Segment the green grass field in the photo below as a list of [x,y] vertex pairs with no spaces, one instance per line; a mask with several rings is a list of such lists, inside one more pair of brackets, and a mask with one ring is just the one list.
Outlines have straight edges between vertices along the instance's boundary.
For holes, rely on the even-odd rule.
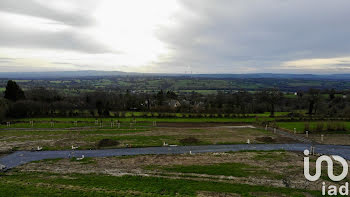
[[184,180],[186,179],[173,179],[152,177],[126,176],[119,177],[103,175],[89,174],[68,174],[42,173],[18,173],[4,174],[0,177],[0,194],[4,196],[93,196],[196,196],[197,192],[203,191],[232,193],[239,194],[243,196],[254,196],[251,194],[255,192],[264,193],[267,195],[278,195],[282,194],[288,196],[304,196],[303,193],[308,193],[317,196],[319,192],[287,188],[281,188],[265,186],[258,186],[242,184],[234,184],[219,182]]
[[[270,112],[261,113],[245,114],[208,114],[200,113],[202,114],[190,113],[169,113],[147,112],[110,112],[111,117],[108,119],[114,119],[119,118],[117,119],[131,118],[135,117],[136,118],[162,118],[160,119],[167,118],[192,118],[196,117],[201,118],[237,118],[258,117],[268,117],[270,116]],[[275,116],[278,117],[284,117],[290,113],[291,112],[275,112]],[[89,111],[85,110],[82,111],[78,110],[73,110],[73,112],[85,114],[89,115],[90,113]],[[48,120],[52,118],[48,117],[47,118],[43,118],[43,119]],[[87,119],[97,119],[95,118],[84,118]],[[107,119],[109,118],[97,118],[100,119]],[[56,111],[57,114],[60,111]],[[26,118],[29,119],[31,118]],[[72,120],[74,119],[73,117]]]
[[[98,144],[101,140],[106,139],[117,141],[117,145],[110,146],[107,148],[143,147],[162,146],[164,142],[175,145],[197,145],[220,144],[240,144],[246,142],[246,138],[250,138],[255,143],[266,143],[255,139],[263,136],[275,138],[274,135],[261,129],[250,129],[246,128],[240,129],[233,129],[222,127],[216,127],[215,123],[211,124],[213,126],[207,127],[197,128],[193,125],[187,128],[186,126],[179,128],[174,124],[168,124],[164,123],[164,127],[160,126],[153,126],[152,122],[141,122],[142,118],[137,119],[136,123],[125,122],[133,119],[124,119],[121,124],[120,128],[111,127],[110,120],[103,123],[103,127],[94,124],[95,119],[81,119],[85,122],[78,122],[76,127],[69,118],[60,118],[54,119],[55,122],[52,128],[49,119],[42,118],[34,120],[34,126],[30,126],[29,122],[24,123],[22,122],[12,123],[9,128],[5,125],[0,125],[3,130],[0,134],[0,144],[2,144],[0,151],[17,150],[31,150],[39,146],[43,147],[43,150],[61,150],[70,149],[72,145],[79,146],[80,149],[96,149]],[[197,123],[210,122],[227,122],[232,119],[221,118],[201,119],[183,119],[185,118],[171,119],[167,118],[165,119],[159,119],[165,122],[177,122],[180,124],[188,122],[192,123],[197,121]],[[180,141],[193,136],[198,141],[188,144]],[[249,123],[256,119],[239,119],[239,121]],[[146,118],[142,120],[151,120]]]
[[[108,120],[104,120],[102,124],[102,128],[100,123],[96,124],[95,123],[95,122],[91,120],[87,120],[81,119],[77,121],[85,121],[83,122],[78,122],[75,126],[74,121],[70,121],[70,119],[53,119],[54,123],[52,126],[50,122],[51,120],[52,119],[47,120],[43,119],[30,119],[34,121],[34,123],[32,126],[29,122],[29,120],[19,120],[22,122],[19,122],[11,123],[10,127],[9,127],[5,124],[0,125],[0,128],[38,128],[45,129],[43,128],[50,129],[57,129],[72,128],[70,129],[77,128],[86,128],[107,129],[113,129],[118,128],[114,120],[114,125],[111,125],[111,120],[107,121]],[[128,121],[121,121],[122,123],[120,125],[120,129],[125,129],[136,128],[140,129],[140,128],[152,126],[152,122],[141,122],[134,124],[133,122],[130,126],[130,122],[133,120],[131,119]]]
[[187,173],[205,174],[210,175],[223,175],[227,176],[244,177],[253,176],[251,175],[258,176],[273,176],[277,177],[278,176],[274,174],[258,168],[255,166],[239,163],[220,163],[222,164],[206,165],[199,165],[183,166],[181,165],[163,168],[163,170],[170,172]]
[[[294,128],[296,128],[297,133],[304,133],[305,124],[309,124],[310,126],[310,128],[316,128],[317,124],[320,123],[327,124],[327,122],[314,121],[312,122],[276,122],[277,126],[281,128],[287,129],[291,131],[294,131]],[[336,122],[344,124],[347,130],[350,130],[350,122],[342,121],[336,121]]]
[[[254,122],[257,120],[254,118],[137,118],[136,120],[139,122],[151,122],[155,121],[160,122],[192,122],[199,123],[204,122],[202,123],[209,122],[214,122],[212,123],[219,122]],[[73,125],[73,121],[87,121],[93,123],[95,120],[95,118],[27,118],[23,119],[19,119],[16,121],[27,121],[29,125],[29,121],[33,120],[34,121],[52,121],[50,120],[56,121],[60,121],[65,122],[70,121],[72,122],[71,124]],[[128,122],[132,122],[134,118],[116,118],[112,120],[118,120],[125,123]],[[101,118],[103,119],[98,119],[107,123],[110,122],[111,118]],[[271,120],[273,120],[272,117]]]
[[[153,121],[160,122],[165,122],[174,123],[178,122],[178,123],[182,122],[184,123],[188,122],[199,123],[221,123],[225,122],[232,123],[252,123],[256,121],[256,118],[232,118],[228,117],[222,118],[223,117],[211,118],[204,117],[202,118],[189,118],[191,117],[185,118],[155,118],[151,117],[147,118],[143,117],[140,117],[136,118],[137,123],[138,122],[147,122],[152,123]],[[55,122],[72,122],[70,123],[72,126],[74,121],[85,122],[91,122],[87,125],[90,125],[95,122],[96,118],[25,118],[21,119],[16,119],[12,121],[23,121],[28,122],[28,123],[24,123],[29,125],[29,122],[29,121],[42,122],[42,121],[49,122],[52,120]],[[130,117],[131,118],[101,118],[97,119],[100,121],[101,120],[107,124],[112,120],[116,121],[117,120],[124,123],[129,123],[133,121],[134,119]],[[265,114],[264,113],[261,117],[267,121],[271,121],[275,119],[273,118],[267,117],[269,116]]]

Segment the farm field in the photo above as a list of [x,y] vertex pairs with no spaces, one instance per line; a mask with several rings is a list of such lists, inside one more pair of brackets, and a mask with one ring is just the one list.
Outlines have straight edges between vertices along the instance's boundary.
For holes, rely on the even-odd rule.
[[[331,134],[342,133],[346,133],[350,132],[350,122],[346,121],[313,121],[307,122],[302,121],[298,122],[276,122],[276,125],[281,128],[286,129],[292,132],[294,132],[294,128],[296,128],[296,132],[299,133],[305,133],[305,132],[305,126],[309,125],[309,129],[306,129],[306,130],[313,131],[317,133],[323,132],[326,133]],[[336,125],[344,126],[344,130],[342,127],[342,130],[337,130]],[[328,129],[328,125],[335,126],[331,131],[327,130]],[[318,128],[317,127],[318,125],[322,125],[322,127]]]
[[[94,125],[94,123],[90,123],[84,126],[85,122],[75,127],[72,123],[55,123],[54,127],[50,128],[50,124],[46,122],[36,123],[31,128],[29,123],[15,123],[9,128],[4,128],[0,133],[0,150],[3,152],[14,150],[35,150],[38,146],[43,148],[43,150],[62,150],[69,149],[73,146],[79,146],[79,149],[114,148],[131,147],[163,146],[164,144],[183,145],[197,145],[220,144],[238,144],[246,143],[249,138],[251,143],[290,143],[295,142],[288,138],[283,138],[263,129],[251,128],[243,128],[232,126],[227,123],[223,124],[217,123],[160,123],[155,126],[149,123],[121,123],[120,128],[106,124],[102,127]],[[106,146],[98,144],[105,139],[112,140],[115,144]]]
[[[118,119],[126,121],[130,121],[130,119],[136,118],[142,121],[150,121],[154,119],[161,121],[163,120],[168,122],[177,121],[175,120],[183,121],[187,120],[192,121],[199,118],[203,121],[211,121],[215,122],[220,121],[225,121],[229,122],[234,121],[240,121],[243,119],[254,120],[251,118],[267,118],[268,120],[272,120],[269,112],[252,114],[203,114],[197,115],[199,114],[183,113],[162,113],[152,112],[154,113],[148,112],[109,112],[112,116],[108,118],[55,118],[50,117],[40,118],[26,118],[18,119],[23,121],[38,120],[43,120],[50,121],[51,119],[58,120],[64,120],[71,121],[80,120],[93,121],[97,119],[102,120]],[[289,112],[275,112],[275,117],[283,117],[289,114]]]
[[[212,123],[251,123],[256,121],[256,118],[224,118],[220,117],[216,118],[153,118],[149,117],[151,118],[138,117],[140,118],[136,118],[137,122],[154,122],[152,121],[161,122],[176,122],[181,123],[185,122],[196,123],[207,123],[205,122]],[[13,121],[24,121],[28,123],[29,126],[29,121],[45,121],[47,122],[52,120],[55,121],[67,121],[71,122],[72,125],[74,121],[81,121],[93,123],[97,120],[101,120],[105,122],[110,122],[111,120],[130,123],[135,119],[130,117],[131,118],[98,118],[100,119],[92,118],[31,118],[17,119]],[[274,120],[274,118],[264,118],[264,120]]]
[[[140,77],[142,76],[134,77],[119,76],[113,77],[103,76],[105,77],[78,78],[80,79],[72,78],[49,80],[17,80],[15,81],[25,89],[29,89],[33,87],[42,87],[59,89],[70,94],[77,94],[77,90],[81,91],[88,90],[95,90],[99,88],[112,89],[120,88],[124,90],[129,89],[144,91],[153,91],[161,89],[173,89],[178,92],[185,93],[197,92],[204,94],[215,94],[220,91],[230,90],[228,91],[237,90],[255,91],[258,89],[275,87],[276,83],[282,91],[294,93],[296,89],[313,87],[330,89],[336,87],[339,89],[348,89],[349,83],[348,81],[336,81],[320,79],[318,80],[294,79],[264,79],[258,78],[224,79],[202,78],[173,77]],[[0,85],[6,83],[6,80],[0,80]]]
[[[349,134],[343,133],[335,133],[337,134],[331,133],[325,133],[321,134],[310,134],[308,138],[318,143],[323,144],[341,145],[350,145],[350,138]],[[321,136],[322,134],[323,136],[323,137]]]
[[[57,159],[34,162],[20,166],[0,176],[0,193],[7,196],[16,195],[27,195],[44,196],[53,195],[58,192],[62,195],[69,196],[187,196],[321,196],[320,185],[317,181],[306,184],[302,173],[303,163],[300,159],[301,153],[281,151],[243,151],[239,152],[172,155],[149,155],[95,158],[88,158],[78,161],[74,158],[68,159]],[[323,178],[319,181],[324,181],[329,185],[329,180]]]
[[[163,146],[164,144],[183,145],[237,144],[244,144],[249,139],[250,143],[293,143],[296,141],[289,138],[282,137],[271,132],[256,128],[238,128],[231,125],[248,125],[255,122],[255,118],[239,118],[235,119],[217,118],[181,118],[177,119],[165,118],[137,118],[135,122],[133,118],[122,118],[118,119],[120,123],[119,129],[116,125],[116,119],[107,118],[101,119],[96,123],[94,118],[37,118],[35,119],[21,119],[13,121],[10,127],[3,124],[0,128],[0,152],[6,152],[16,150],[34,150],[38,147],[42,147],[43,150],[64,150],[71,149],[71,146],[77,146],[81,149],[90,149],[113,148],[136,147]],[[348,136],[348,131],[324,131],[320,132],[314,131],[309,133],[309,138],[317,143],[346,145],[350,144],[350,140]],[[304,129],[305,124],[309,124],[311,128],[315,128],[321,122],[275,122],[279,128],[288,129],[292,134],[295,127],[298,135],[305,138]],[[98,145],[104,140],[111,140],[113,145]],[[346,128],[350,130],[350,124],[347,122],[341,122]],[[34,120],[34,125],[29,124],[28,120]],[[321,135],[324,135],[324,141],[321,140]],[[156,125],[152,124],[156,119]],[[52,119],[54,123],[52,126],[51,121]]]
[[[342,121],[329,121],[327,122],[316,121],[312,122],[276,122],[276,125],[280,128],[287,130],[292,133],[294,132],[294,128],[296,128],[296,135],[299,136],[305,137],[317,143],[321,144],[344,145],[350,145],[350,122]],[[309,130],[308,135],[306,135],[306,130]],[[306,129],[305,130],[305,126],[310,128]]]

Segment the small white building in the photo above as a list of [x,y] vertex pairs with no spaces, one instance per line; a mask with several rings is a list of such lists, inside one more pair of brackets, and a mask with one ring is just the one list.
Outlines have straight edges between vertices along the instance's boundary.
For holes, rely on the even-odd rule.
[[181,106],[180,102],[177,100],[170,100],[169,103],[168,103],[171,108],[176,108]]
[[5,169],[7,167],[4,165],[0,164],[0,171]]

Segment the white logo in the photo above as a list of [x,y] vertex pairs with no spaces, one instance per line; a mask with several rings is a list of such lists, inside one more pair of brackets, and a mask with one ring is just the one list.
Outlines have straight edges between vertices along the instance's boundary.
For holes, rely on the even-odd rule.
[[[310,163],[308,155],[309,156],[310,152],[308,150],[304,150],[304,155],[308,157],[305,157],[304,158],[304,175],[307,180],[312,181],[317,181],[321,176],[322,170],[322,166],[321,165],[324,160],[327,164],[327,169],[328,177],[333,181],[341,181],[347,176],[349,167],[348,168],[348,164],[345,159],[339,156],[333,155],[331,157],[327,156],[320,156],[316,161],[316,171],[315,175],[310,175]],[[346,181],[345,185],[340,186],[338,190],[337,187],[333,185],[328,186],[328,190],[327,194],[330,195],[348,195],[349,193],[349,183],[347,182]],[[340,162],[343,168],[343,170],[341,174],[336,176],[333,172],[333,162],[332,158],[336,161]],[[326,195],[326,185],[324,181],[322,184],[322,195]]]
[[[320,178],[321,174],[321,164],[323,161],[327,162],[328,170],[328,177],[333,181],[340,181],[344,179],[347,176],[348,172],[348,165],[345,159],[339,156],[333,155],[330,157],[325,155],[320,157],[316,160],[316,172],[314,176],[310,175],[309,158],[309,157],[304,157],[304,177],[310,181],[316,181]],[[341,174],[337,176],[334,175],[333,170],[333,162],[331,158],[331,157],[336,161],[340,162],[343,167],[343,170]],[[309,155],[309,151],[305,149],[304,154],[307,156]]]

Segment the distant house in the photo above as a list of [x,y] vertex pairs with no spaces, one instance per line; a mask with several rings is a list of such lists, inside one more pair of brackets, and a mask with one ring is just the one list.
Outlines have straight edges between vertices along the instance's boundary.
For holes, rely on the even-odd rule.
[[194,108],[196,111],[203,110],[204,108],[205,103],[203,102],[197,102],[199,103],[195,103]]
[[170,100],[168,103],[168,105],[172,108],[177,108],[181,106],[181,103],[177,100]]
[[185,105],[190,105],[190,101],[184,99],[183,101],[182,99],[182,103]]

